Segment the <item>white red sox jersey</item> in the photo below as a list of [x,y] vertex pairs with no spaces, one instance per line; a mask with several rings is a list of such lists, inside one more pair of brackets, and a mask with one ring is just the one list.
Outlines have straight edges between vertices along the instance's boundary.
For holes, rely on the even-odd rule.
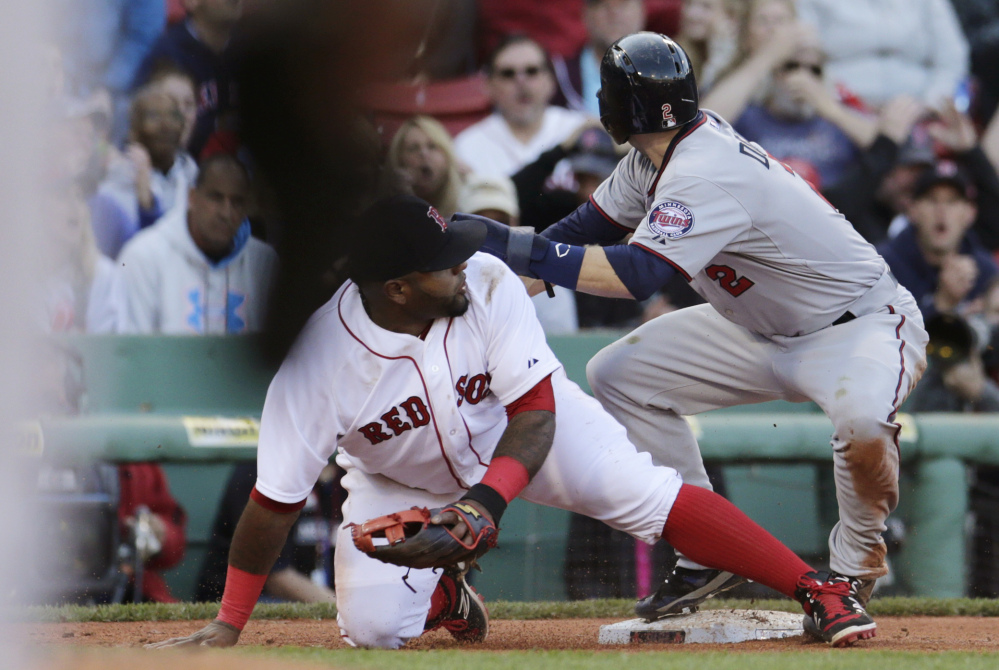
[[841,215],[797,174],[734,131],[728,123],[704,109],[700,116],[674,138],[659,170],[634,148],[592,197],[599,209],[618,225],[635,231],[630,242],[668,261],[722,316],[763,336],[808,334],[830,325],[881,281],[887,296],[895,284],[887,279],[887,264]]
[[408,487],[441,494],[461,491],[480,481],[507,423],[505,407],[561,367],[548,345],[521,282],[500,261],[479,252],[470,259],[465,273],[470,307],[463,317],[436,319],[424,339],[381,329],[365,313],[357,286],[349,281],[312,317],[270,385],[263,411],[258,451],[258,491],[275,501],[294,503],[308,496],[323,466],[339,447],[338,463],[370,474],[381,475]]

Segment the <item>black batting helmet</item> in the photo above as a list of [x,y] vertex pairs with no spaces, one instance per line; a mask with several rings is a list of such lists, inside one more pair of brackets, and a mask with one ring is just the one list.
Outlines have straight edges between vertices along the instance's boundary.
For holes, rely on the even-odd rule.
[[698,99],[696,83],[690,60],[684,50],[672,40],[664,35],[652,32],[640,32],[620,38],[609,47],[602,60],[600,70],[601,88],[598,94],[601,123],[619,145],[625,143],[631,135],[666,131],[678,128],[694,120],[698,111]]

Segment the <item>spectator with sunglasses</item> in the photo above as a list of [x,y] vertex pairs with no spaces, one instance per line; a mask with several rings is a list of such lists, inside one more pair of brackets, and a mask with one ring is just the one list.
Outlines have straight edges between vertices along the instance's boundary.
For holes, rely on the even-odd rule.
[[[541,153],[558,145],[590,118],[584,113],[551,105],[556,86],[547,55],[538,43],[526,36],[512,36],[502,42],[487,61],[487,91],[495,109],[493,114],[463,131],[455,139],[455,154],[477,174],[508,177],[536,159]],[[565,164],[557,167],[553,176],[554,184],[571,184],[571,169]]]
[[801,48],[774,69],[761,103],[749,105],[733,124],[736,130],[748,139],[758,143],[771,154],[794,169],[818,189],[835,185],[858,158],[859,152],[871,144],[876,134],[876,123],[840,102],[823,80],[824,55],[816,43]]

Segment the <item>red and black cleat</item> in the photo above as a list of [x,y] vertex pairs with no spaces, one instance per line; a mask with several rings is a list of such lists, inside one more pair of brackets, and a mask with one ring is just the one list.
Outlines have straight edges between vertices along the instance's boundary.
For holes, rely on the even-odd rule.
[[450,607],[433,621],[426,624],[425,631],[445,628],[458,642],[471,643],[483,642],[487,637],[489,620],[488,611],[481,596],[468,584],[464,577],[465,572],[455,568],[449,568],[444,570],[439,583],[450,602]]
[[870,617],[857,597],[857,591],[860,586],[860,581],[846,576],[824,572],[810,572],[800,577],[794,597],[802,604],[805,611],[813,620],[821,638],[834,647],[849,646],[858,640],[875,638],[877,624]]

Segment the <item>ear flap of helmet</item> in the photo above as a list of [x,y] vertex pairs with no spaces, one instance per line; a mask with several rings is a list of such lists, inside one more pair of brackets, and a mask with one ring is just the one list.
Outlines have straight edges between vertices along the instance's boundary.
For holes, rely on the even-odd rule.
[[605,129],[617,144],[621,145],[628,141],[630,137],[630,131],[627,123],[623,123],[619,115],[614,115],[610,106],[607,104],[603,95],[603,87],[597,93],[600,112],[600,120]]

